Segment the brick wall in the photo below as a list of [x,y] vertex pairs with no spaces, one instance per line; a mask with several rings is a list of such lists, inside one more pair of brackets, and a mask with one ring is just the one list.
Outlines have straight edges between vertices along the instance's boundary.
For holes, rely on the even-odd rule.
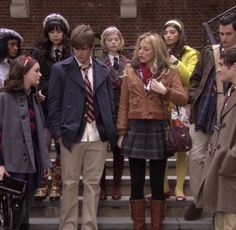
[[45,16],[54,12],[59,13],[68,19],[68,21],[72,28],[80,23],[90,24],[99,36],[104,28],[113,25],[117,26],[123,34],[126,42],[126,46],[133,46],[135,42],[137,35],[146,31],[150,31],[161,32],[162,26],[164,22],[172,18],[180,18],[184,23],[188,39],[188,42],[191,46],[198,47],[202,46],[205,40],[202,26],[202,22],[207,21],[235,5],[235,0],[150,0],[137,0],[137,19],[124,19],[120,18],[119,0],[47,0],[30,0],[30,18],[26,19],[12,19],[10,16],[10,0],[0,0],[0,27],[5,27],[14,29],[20,33],[24,38],[25,42],[23,46],[27,46],[31,47],[35,45],[37,40],[40,40],[42,33],[42,22]]

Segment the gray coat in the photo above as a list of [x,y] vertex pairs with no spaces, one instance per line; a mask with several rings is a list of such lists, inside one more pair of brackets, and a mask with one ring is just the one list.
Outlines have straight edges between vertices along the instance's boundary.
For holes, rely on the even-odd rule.
[[[30,120],[28,107],[27,96],[23,93],[16,93],[0,92],[0,128],[2,132],[2,147],[0,153],[0,165],[4,165],[7,171],[17,173],[32,173],[36,172],[35,157],[32,140],[30,124]],[[41,108],[36,102],[33,98],[33,102],[36,120],[38,140],[39,150],[40,157],[39,155],[41,169],[50,168],[51,166],[51,162],[49,154],[47,148],[45,137],[43,133],[43,118]]]
[[236,121],[235,117],[236,111],[236,89],[228,99],[220,118],[220,122],[218,123],[211,140],[205,162],[202,176],[201,185],[197,202],[198,206],[202,206],[207,211],[217,212],[236,213]]

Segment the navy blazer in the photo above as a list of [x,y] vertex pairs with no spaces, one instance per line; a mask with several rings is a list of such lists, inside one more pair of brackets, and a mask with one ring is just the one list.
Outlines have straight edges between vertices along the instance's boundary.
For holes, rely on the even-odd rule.
[[[80,141],[83,134],[86,122],[85,113],[86,108],[85,106],[86,98],[83,78],[79,66],[73,55],[63,61],[53,65],[51,76],[49,80],[49,91],[48,100],[50,124],[51,133],[53,138],[57,139],[61,138],[64,146],[70,150],[73,144]],[[115,117],[112,86],[106,67],[96,60],[92,58],[93,78],[93,84],[94,106],[96,123],[101,140],[104,141],[108,140],[113,148],[116,145],[117,139],[117,133],[115,125]]]

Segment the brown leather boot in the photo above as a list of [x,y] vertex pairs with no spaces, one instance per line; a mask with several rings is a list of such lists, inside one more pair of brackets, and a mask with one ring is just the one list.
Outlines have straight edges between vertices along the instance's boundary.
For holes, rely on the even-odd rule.
[[145,201],[144,199],[141,199],[137,200],[130,200],[131,216],[131,217],[133,221],[134,226],[134,230],[145,230]]
[[151,229],[154,230],[161,230],[162,223],[165,217],[165,207],[166,209],[165,203],[167,203],[163,200],[153,200],[152,198],[151,203]]
[[60,160],[58,159],[56,159],[53,166],[52,171],[52,184],[50,192],[49,197],[51,201],[55,201],[60,200],[61,196],[61,171]]
[[[115,150],[113,154],[113,184],[112,199],[117,200],[121,199],[121,187],[120,189],[121,183],[122,174],[123,172],[124,158],[121,154],[120,156],[120,151],[119,149],[117,150]],[[119,152],[117,152],[118,150]]]

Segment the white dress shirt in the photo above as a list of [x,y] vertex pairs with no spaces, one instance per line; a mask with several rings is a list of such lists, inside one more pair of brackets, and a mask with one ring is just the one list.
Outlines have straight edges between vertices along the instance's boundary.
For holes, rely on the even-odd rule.
[[[98,130],[96,125],[96,121],[95,120],[91,123],[88,123],[87,121],[85,128],[84,133],[81,139],[81,142],[97,141],[101,139],[100,138]],[[90,58],[90,67],[88,71],[88,78],[91,84],[92,89],[93,91],[93,79],[92,62],[92,58]],[[81,73],[84,80],[85,75],[84,71],[80,68]],[[79,66],[82,67],[83,65],[79,62],[77,58],[75,57],[76,60]]]
[[9,73],[10,67],[10,66],[7,61],[9,60],[6,58],[1,62],[0,63],[0,87],[1,89],[4,85],[4,82],[7,78]]

